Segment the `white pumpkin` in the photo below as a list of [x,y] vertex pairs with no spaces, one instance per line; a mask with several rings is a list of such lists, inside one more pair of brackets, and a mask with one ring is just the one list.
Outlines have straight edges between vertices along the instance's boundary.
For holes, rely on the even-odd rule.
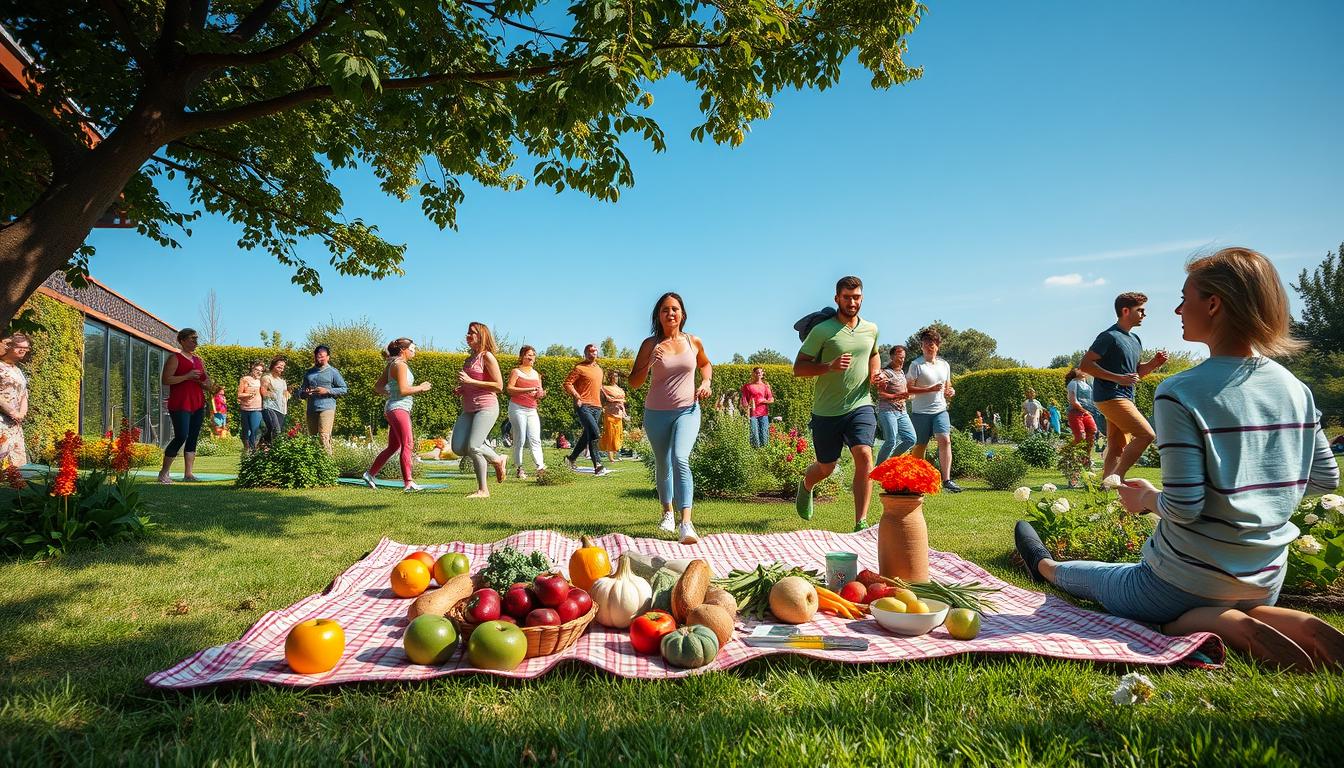
[[622,555],[615,574],[597,579],[589,591],[597,610],[596,621],[605,626],[616,628],[627,628],[647,607],[652,597],[652,589],[649,583],[635,573],[628,555]]

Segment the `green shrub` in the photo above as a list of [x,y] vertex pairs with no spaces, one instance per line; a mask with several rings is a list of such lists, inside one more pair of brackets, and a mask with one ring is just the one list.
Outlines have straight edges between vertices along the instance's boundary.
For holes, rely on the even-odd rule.
[[1017,487],[1029,472],[1029,467],[1026,461],[1014,450],[998,452],[994,457],[987,460],[983,472],[983,477],[992,488],[1003,490]]
[[1326,592],[1339,583],[1344,570],[1344,512],[1337,495],[1330,494],[1319,498],[1304,499],[1292,517],[1292,523],[1298,527],[1301,536],[1289,546],[1288,566],[1283,589],[1291,594],[1308,594]]
[[334,485],[339,477],[336,464],[326,453],[317,439],[304,435],[292,437],[280,437],[268,448],[264,448],[241,456],[237,485],[241,487],[307,488]]
[[28,481],[23,488],[0,491],[4,513],[0,520],[0,550],[7,556],[42,558],[56,557],[73,550],[143,537],[157,526],[143,512],[135,478],[132,474],[112,475],[99,469],[77,477],[73,494],[66,497],[52,496],[52,485],[56,479],[55,473]]
[[[955,479],[966,477],[980,477],[984,471],[986,459],[986,448],[967,433],[954,428],[950,434],[952,455],[951,476]],[[932,444],[925,457],[936,467],[940,467],[938,449]]]
[[1070,487],[1075,487],[1081,483],[1084,473],[1093,468],[1092,445],[1085,439],[1082,443],[1067,443],[1062,446],[1059,452],[1056,467],[1064,476]]
[[[339,477],[357,478],[369,469],[375,459],[385,446],[374,443],[361,442],[345,439],[334,439],[332,459],[336,466]],[[383,466],[378,473],[377,478],[395,480],[402,479],[399,455],[393,455]],[[425,470],[425,466],[412,460],[412,473],[414,477],[422,476]]]
[[23,425],[29,457],[38,457],[51,452],[57,439],[68,430],[79,430],[80,387],[83,371],[83,315],[77,309],[42,294],[34,294],[19,311],[34,310],[33,319],[44,327],[32,335],[29,357],[22,366],[28,378],[29,392],[29,411]]
[[1043,469],[1052,467],[1056,464],[1059,445],[1059,439],[1052,434],[1044,432],[1037,432],[1028,436],[1017,445],[1017,452],[1029,466]]
[[542,486],[559,486],[568,485],[577,482],[577,473],[563,467],[561,468],[548,468],[543,471],[538,471],[535,476],[535,484]]
[[196,455],[204,456],[239,455],[242,451],[242,443],[241,438],[227,433],[222,436],[216,436],[206,428],[203,428],[198,439]]
[[[804,476],[808,467],[815,461],[815,452],[807,432],[794,429],[784,429],[772,424],[767,443],[757,451],[762,473],[763,489],[790,499],[796,494],[797,484]],[[846,450],[841,456],[837,471],[813,488],[816,498],[833,498],[840,493],[842,486],[852,474],[852,462]]]
[[756,451],[750,444],[747,417],[719,413],[711,410],[704,414],[699,437],[689,459],[697,498],[713,497],[722,498],[738,497],[754,495],[760,487],[761,467]]
[[1153,468],[1161,466],[1160,450],[1158,450],[1156,440],[1145,449],[1137,462],[1139,466]]
[[1074,560],[1093,560],[1107,562],[1138,562],[1143,544],[1154,530],[1155,524],[1151,516],[1129,514],[1125,512],[1116,494],[1097,486],[1094,475],[1084,475],[1085,488],[1074,503],[1046,486],[1041,496],[1030,500],[1028,519],[1054,558],[1061,561]]

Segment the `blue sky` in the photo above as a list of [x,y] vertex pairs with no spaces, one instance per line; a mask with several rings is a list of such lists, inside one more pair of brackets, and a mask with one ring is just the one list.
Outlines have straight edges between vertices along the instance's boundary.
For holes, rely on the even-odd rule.
[[[1035,364],[1087,345],[1113,318],[1110,301],[1121,290],[1143,290],[1153,301],[1142,333],[1147,346],[1187,349],[1173,314],[1186,258],[1197,249],[1236,244],[1260,249],[1273,259],[1287,282],[1344,241],[1344,76],[1338,30],[1344,29],[1344,2],[1047,3],[936,2],[909,42],[908,62],[926,67],[923,80],[886,91],[871,90],[865,70],[851,62],[841,85],[828,91],[784,94],[738,149],[696,143],[687,137],[698,116],[695,93],[681,84],[660,83],[653,112],[669,136],[667,153],[631,145],[636,182],[615,205],[539,188],[507,193],[468,187],[458,232],[437,230],[410,204],[383,197],[369,173],[341,175],[348,215],[377,223],[391,241],[408,243],[404,277],[375,282],[323,272],[326,292],[313,298],[289,283],[289,273],[266,254],[238,250],[236,228],[221,219],[202,218],[180,251],[166,251],[124,230],[96,231],[93,274],[176,326],[199,325],[199,307],[211,287],[219,296],[228,340],[250,344],[271,328],[300,341],[315,321],[369,316],[384,332],[455,347],[469,320],[482,320],[519,342],[581,344],[608,336],[632,348],[647,334],[651,304],[664,289],[684,295],[690,323],[717,362],[765,347],[796,353],[795,318],[830,302],[835,278],[852,272],[865,279],[865,317],[879,324],[885,341],[899,340],[931,320],[983,330],[999,339],[999,352]],[[325,264],[325,251],[315,241],[302,249],[311,263]]]

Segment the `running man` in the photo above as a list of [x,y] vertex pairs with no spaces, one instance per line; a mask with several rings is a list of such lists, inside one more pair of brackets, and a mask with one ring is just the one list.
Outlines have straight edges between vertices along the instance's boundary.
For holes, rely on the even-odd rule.
[[922,354],[911,363],[907,372],[907,390],[912,396],[907,407],[916,432],[916,444],[912,450],[912,456],[923,459],[930,439],[936,440],[943,488],[954,494],[964,490],[951,478],[952,452],[950,437],[951,425],[947,399],[955,395],[950,379],[950,366],[946,360],[938,357],[941,344],[941,335],[932,325],[921,330],[918,335]]

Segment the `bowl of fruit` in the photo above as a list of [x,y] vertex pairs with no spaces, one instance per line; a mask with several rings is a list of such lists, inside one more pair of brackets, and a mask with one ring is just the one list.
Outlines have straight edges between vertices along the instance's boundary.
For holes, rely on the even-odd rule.
[[880,627],[892,633],[905,636],[917,636],[926,634],[944,623],[949,610],[949,604],[931,599],[919,600],[911,593],[908,600],[904,600],[899,596],[886,596],[873,601],[869,606],[871,614]]

